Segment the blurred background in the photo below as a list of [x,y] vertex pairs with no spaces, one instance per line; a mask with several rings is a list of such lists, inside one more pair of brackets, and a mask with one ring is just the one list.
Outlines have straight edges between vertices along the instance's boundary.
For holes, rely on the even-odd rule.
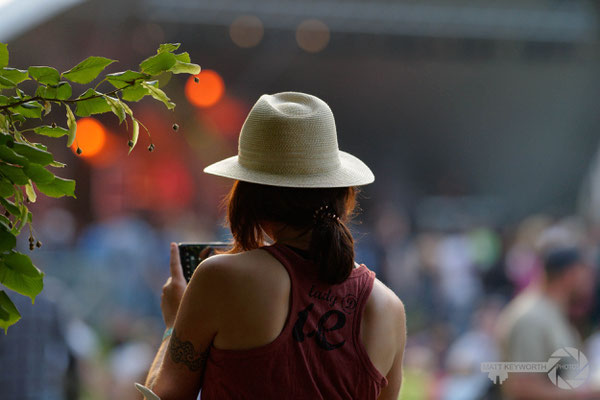
[[[359,199],[362,211],[353,224],[359,262],[364,262],[406,302],[409,336],[405,361],[404,399],[480,399],[491,394],[491,381],[479,369],[480,362],[498,360],[498,346],[493,339],[493,324],[501,308],[520,291],[539,280],[542,269],[536,246],[540,234],[558,226],[594,255],[600,239],[600,160],[597,155],[600,119],[600,3],[591,1],[535,0],[424,0],[420,1],[360,0],[279,1],[141,0],[0,0],[0,41],[9,44],[10,66],[51,65],[63,72],[91,54],[120,60],[106,72],[134,69],[162,43],[178,42],[203,69],[196,84],[182,75],[172,77],[165,90],[177,106],[172,113],[148,97],[133,107],[136,115],[151,133],[151,140],[141,132],[139,146],[127,157],[128,132],[113,115],[78,121],[79,157],[62,143],[47,143],[57,159],[69,165],[59,175],[77,180],[76,199],[39,199],[33,206],[37,236],[45,245],[31,254],[36,265],[46,273],[45,288],[34,306],[12,295],[24,318],[0,338],[0,365],[15,366],[0,375],[1,386],[16,391],[0,396],[11,399],[25,385],[38,391],[32,398],[136,399],[132,382],[143,380],[164,329],[159,306],[161,287],[168,275],[169,241],[228,240],[220,203],[232,182],[201,173],[206,165],[237,153],[237,136],[249,109],[261,94],[293,90],[314,94],[328,102],[336,117],[340,148],[362,158],[375,172],[376,182],[364,188]],[[595,290],[571,318],[584,340],[598,330],[600,303]],[[145,149],[152,141],[157,148],[151,153]],[[28,252],[24,235],[20,248]],[[65,376],[68,396],[62,393]]]

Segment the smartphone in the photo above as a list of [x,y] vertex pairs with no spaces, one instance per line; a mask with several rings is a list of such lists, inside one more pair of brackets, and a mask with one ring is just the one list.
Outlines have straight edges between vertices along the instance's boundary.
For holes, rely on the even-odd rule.
[[204,243],[178,243],[180,258],[184,276],[187,282],[189,282],[197,266],[205,259],[216,253],[215,250],[225,250],[230,247],[230,243],[220,242],[208,242]]

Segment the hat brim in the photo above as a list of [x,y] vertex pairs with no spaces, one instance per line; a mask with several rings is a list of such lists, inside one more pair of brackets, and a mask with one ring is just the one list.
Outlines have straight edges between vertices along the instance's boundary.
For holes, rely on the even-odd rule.
[[253,170],[246,168],[239,164],[237,155],[230,157],[207,166],[204,170],[205,173],[242,181],[275,186],[308,188],[341,187],[359,186],[369,184],[375,180],[374,175],[367,165],[363,163],[360,159],[346,152],[339,151],[340,167],[336,170],[321,174],[283,175],[269,172]]

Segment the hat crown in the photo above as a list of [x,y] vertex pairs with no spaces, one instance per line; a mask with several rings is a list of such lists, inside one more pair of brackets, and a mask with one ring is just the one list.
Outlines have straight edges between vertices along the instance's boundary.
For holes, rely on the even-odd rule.
[[326,103],[315,96],[296,92],[284,92],[279,94],[261,96],[251,110],[241,130],[238,147],[239,163],[246,169],[282,175],[306,175],[327,173],[340,167],[339,152],[335,122],[332,111]]

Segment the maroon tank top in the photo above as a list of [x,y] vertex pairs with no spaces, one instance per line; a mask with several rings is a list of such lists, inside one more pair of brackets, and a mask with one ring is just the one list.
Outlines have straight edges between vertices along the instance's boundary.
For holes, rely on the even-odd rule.
[[268,400],[292,399],[323,400],[346,399],[376,399],[388,381],[373,365],[360,338],[360,325],[365,304],[373,287],[375,273],[362,264],[353,270],[349,278],[341,284],[330,285],[321,283],[317,276],[316,265],[285,245],[277,244],[261,247],[268,251],[284,265],[291,279],[290,310],[282,332],[272,343],[248,350],[225,350],[212,347],[207,361],[202,392],[201,400],[252,399]]

